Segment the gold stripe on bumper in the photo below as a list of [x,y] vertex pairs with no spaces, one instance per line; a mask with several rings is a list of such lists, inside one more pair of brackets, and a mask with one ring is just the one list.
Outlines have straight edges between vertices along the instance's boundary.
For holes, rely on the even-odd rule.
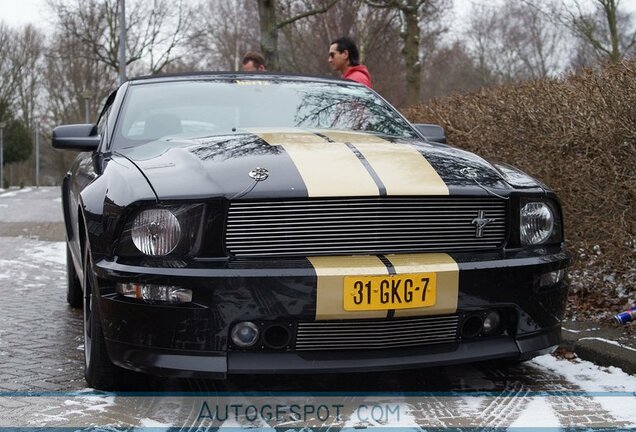
[[345,311],[343,297],[344,277],[359,275],[388,275],[387,266],[376,256],[322,256],[320,257],[308,257],[315,270],[317,275],[316,320],[349,319],[382,318],[387,317],[387,311]]
[[437,276],[436,299],[435,305],[430,307],[409,309],[401,309],[395,311],[395,317],[401,317],[444,314],[456,312],[458,303],[459,279],[459,269],[457,264],[453,258],[446,254],[438,253],[432,253],[428,254],[406,254],[386,255],[386,257],[391,263],[395,269],[397,274],[406,273],[416,273],[435,272]]

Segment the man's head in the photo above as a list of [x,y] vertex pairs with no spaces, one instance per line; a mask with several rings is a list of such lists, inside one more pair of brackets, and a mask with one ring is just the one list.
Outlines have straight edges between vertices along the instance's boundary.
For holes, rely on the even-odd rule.
[[266,70],[265,65],[265,61],[263,57],[260,53],[254,52],[247,52],[243,58],[242,63],[242,70],[248,72],[258,72]]
[[329,50],[329,56],[328,61],[333,70],[343,73],[348,67],[359,65],[359,53],[354,41],[347,37],[341,37],[332,41]]

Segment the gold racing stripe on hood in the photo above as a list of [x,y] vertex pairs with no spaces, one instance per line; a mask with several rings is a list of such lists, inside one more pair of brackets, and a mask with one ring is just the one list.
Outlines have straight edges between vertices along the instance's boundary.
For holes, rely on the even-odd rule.
[[319,257],[308,257],[316,272],[317,278],[316,311],[316,320],[353,319],[376,318],[383,318],[387,316],[387,311],[344,311],[344,276],[367,275],[388,275],[388,270],[385,264],[376,256],[321,256]]
[[323,131],[320,132],[337,143],[349,143],[356,147],[374,170],[386,189],[387,195],[449,195],[448,187],[443,180],[422,154],[414,147],[408,144],[393,143],[371,134],[357,132]]
[[395,317],[421,316],[426,315],[450,314],[456,312],[458,303],[459,279],[459,269],[457,264],[454,259],[447,254],[439,253],[429,253],[425,254],[398,254],[385,256],[391,263],[395,269],[397,274],[406,273],[424,273],[435,272],[437,281],[436,288],[436,304],[430,307],[395,310]]
[[294,129],[277,129],[273,130],[261,129],[245,129],[249,132],[257,135],[272,146],[282,146],[292,160],[305,184],[309,197],[358,196],[379,196],[378,186],[357,156],[343,143],[331,143],[315,134]]

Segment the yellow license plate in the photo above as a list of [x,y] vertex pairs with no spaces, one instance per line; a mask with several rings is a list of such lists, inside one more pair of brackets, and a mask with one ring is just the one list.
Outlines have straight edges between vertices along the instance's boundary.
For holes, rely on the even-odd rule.
[[344,310],[349,311],[355,311],[401,309],[424,307],[429,307],[435,305],[436,299],[436,273],[413,273],[409,274],[374,276],[344,276]]

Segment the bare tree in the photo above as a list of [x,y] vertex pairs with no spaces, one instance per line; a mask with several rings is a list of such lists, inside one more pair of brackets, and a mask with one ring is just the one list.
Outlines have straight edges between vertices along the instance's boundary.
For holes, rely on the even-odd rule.
[[605,61],[617,62],[636,51],[636,25],[632,15],[621,8],[621,0],[585,0],[561,1],[557,8],[552,1],[522,0],[528,6],[539,11],[559,26],[567,28],[578,41],[573,48],[574,54],[570,64],[575,67],[590,66]]
[[[279,33],[281,29],[299,20],[318,14],[325,13],[340,0],[325,0],[321,1],[321,5],[306,9],[304,8],[297,12],[293,10],[290,3],[282,5],[280,1],[274,0],[256,0],[258,5],[259,20],[261,37],[261,51],[264,56],[269,69],[276,70],[280,70],[279,39]],[[287,6],[286,11],[287,12],[283,18],[278,18],[277,6]]]
[[427,37],[434,38],[444,31],[443,27],[429,25],[434,21],[450,6],[451,2],[447,0],[366,0],[367,4],[379,8],[386,8],[396,10],[399,14],[401,25],[400,36],[403,44],[402,53],[406,70],[406,83],[407,105],[414,105],[420,103],[421,97],[421,60],[420,56],[421,40],[421,25],[422,21],[429,24],[425,30]]
[[[296,72],[318,74],[327,74],[331,72],[327,59],[328,48],[332,40],[343,35],[349,35],[355,39],[359,50],[361,62],[365,63],[368,53],[380,48],[377,43],[394,26],[396,15],[390,11],[373,9],[367,6],[363,0],[351,0],[337,4],[326,13],[314,15],[285,27],[282,32],[284,38],[281,42],[281,46],[285,47],[284,54],[281,58],[281,63],[291,70]],[[392,36],[397,36],[397,32],[393,32]]]
[[[174,51],[186,39],[190,13],[186,0],[154,0],[150,8],[148,2],[141,0],[130,1],[126,11],[126,35],[127,65],[133,65],[133,69],[152,74],[158,73],[174,59]],[[49,6],[55,14],[58,26],[67,29],[68,33],[87,47],[89,55],[117,71],[119,67],[118,49],[119,45],[119,0],[48,0]]]
[[191,35],[189,40],[190,52],[186,57],[199,67],[207,69],[240,70],[242,57],[247,51],[255,50],[259,43],[259,29],[257,4],[252,0],[206,0],[197,8],[197,12],[193,18]]
[[494,83],[550,76],[564,70],[569,59],[562,54],[569,51],[570,42],[565,28],[557,22],[551,19],[548,10],[554,11],[557,5],[554,1],[548,0],[543,2],[542,8],[537,7],[537,2],[529,3],[523,0],[513,0],[494,4],[473,6],[467,34],[482,76],[482,84],[486,85]]
[[[516,29],[510,39],[521,63],[531,78],[541,78],[554,75],[565,68],[567,61],[563,56],[563,52],[568,52],[571,44],[565,28],[550,20],[535,8],[529,7],[522,2],[508,2],[507,7],[507,17]],[[554,1],[545,0],[546,6],[551,10],[557,10],[558,6]]]
[[31,164],[26,162],[32,153],[34,125],[38,104],[43,102],[41,95],[42,67],[42,58],[44,47],[44,34],[30,24],[13,29],[6,27],[0,23],[0,120],[6,123],[4,133],[3,163],[8,169],[8,178],[9,184],[15,184],[15,171],[19,183],[24,184],[32,179]]
[[585,11],[580,2],[576,0],[574,9],[568,12],[566,19],[569,26],[576,36],[591,47],[598,60],[606,59],[612,62],[616,63],[636,49],[636,29],[631,15],[619,9],[621,0],[594,0],[594,7],[592,11]]
[[12,57],[15,73],[15,84],[14,89],[16,96],[16,102],[17,108],[21,115],[23,122],[27,129],[34,130],[34,118],[36,111],[38,102],[42,102],[39,98],[41,87],[43,66],[42,61],[45,47],[43,33],[29,24],[22,28],[18,33],[15,45],[16,49]]
[[18,39],[17,32],[5,25],[4,22],[0,21],[0,103],[4,103],[7,107],[12,104],[15,98],[14,87],[17,77],[14,67],[13,58]]
[[[105,99],[117,86],[118,75],[116,70],[94,57],[90,47],[77,38],[67,29],[62,28],[50,36],[48,49],[44,58],[45,67],[42,80],[46,101],[46,109],[41,118],[42,128],[45,132],[60,124],[85,123],[85,108],[88,107],[89,121],[96,121],[96,117]],[[75,155],[71,152],[55,150],[50,146],[41,146],[41,170],[44,174],[43,184],[56,184],[73,161]]]
[[43,78],[48,104],[47,119],[51,124],[76,123],[84,123],[86,102],[88,103],[91,119],[95,120],[96,114],[103,101],[117,86],[117,71],[92,56],[91,48],[72,36],[69,31],[62,31],[52,36],[49,49],[45,57],[46,71]]
[[423,71],[422,92],[422,99],[425,103],[434,98],[446,96],[452,93],[476,91],[482,84],[482,74],[476,61],[471,54],[463,41],[458,40],[448,46],[444,46],[435,50],[427,60]]

